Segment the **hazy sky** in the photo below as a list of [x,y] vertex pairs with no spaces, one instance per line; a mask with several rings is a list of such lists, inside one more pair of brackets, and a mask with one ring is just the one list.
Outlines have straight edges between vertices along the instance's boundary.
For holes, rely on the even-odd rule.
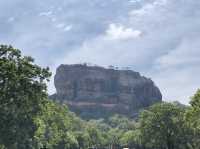
[[[129,67],[134,70],[141,72],[141,74],[151,78],[161,90],[165,100],[170,101],[177,100],[183,103],[188,103],[190,97],[200,86],[200,0],[36,0],[32,1],[24,0],[0,0],[0,44],[10,44],[23,50],[24,54],[33,56],[38,64],[45,66],[50,66],[51,70],[55,73],[55,68],[62,63],[68,64],[71,63],[79,63],[88,62],[94,64],[105,66],[112,65],[120,67]],[[53,81],[49,85],[49,92],[54,93]]]

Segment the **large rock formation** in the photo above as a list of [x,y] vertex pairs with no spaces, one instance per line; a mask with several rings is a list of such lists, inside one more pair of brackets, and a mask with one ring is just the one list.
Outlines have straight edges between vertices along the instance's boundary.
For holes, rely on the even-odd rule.
[[60,102],[67,104],[71,110],[84,118],[97,118],[104,117],[104,118],[113,114],[123,114],[132,117],[142,108],[148,107],[154,103],[162,100],[162,96],[158,88],[154,84],[152,80],[142,76],[137,72],[129,70],[124,70],[106,69],[102,67],[94,66],[90,66],[77,64],[75,65],[61,65],[57,70],[55,77],[55,85],[57,93],[51,96],[51,98]]

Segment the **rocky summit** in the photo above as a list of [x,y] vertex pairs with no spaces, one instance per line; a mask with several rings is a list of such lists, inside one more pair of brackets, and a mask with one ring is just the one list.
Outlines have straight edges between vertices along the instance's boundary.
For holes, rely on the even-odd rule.
[[57,69],[54,81],[57,93],[49,97],[56,101],[69,105],[70,110],[74,112],[83,118],[89,119],[90,118],[105,118],[114,114],[120,114],[132,117],[136,116],[139,110],[140,110],[162,100],[162,96],[160,91],[151,79],[145,77],[140,75],[140,73],[130,70],[119,70],[112,67],[107,69],[102,67],[96,66],[89,66],[85,64],[76,64],[72,65],[60,65]]

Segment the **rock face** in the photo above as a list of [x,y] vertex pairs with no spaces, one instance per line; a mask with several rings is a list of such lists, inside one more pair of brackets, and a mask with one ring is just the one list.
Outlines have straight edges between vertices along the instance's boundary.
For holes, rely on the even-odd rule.
[[57,93],[49,97],[62,103],[66,103],[70,109],[79,115],[84,118],[104,118],[114,114],[121,114],[126,115],[132,117],[141,109],[149,106],[156,102],[162,101],[162,96],[159,89],[155,86],[152,80],[142,76],[137,72],[129,70],[121,70],[107,69],[102,67],[94,66],[90,66],[78,64],[73,65],[61,65],[57,70],[54,81]]

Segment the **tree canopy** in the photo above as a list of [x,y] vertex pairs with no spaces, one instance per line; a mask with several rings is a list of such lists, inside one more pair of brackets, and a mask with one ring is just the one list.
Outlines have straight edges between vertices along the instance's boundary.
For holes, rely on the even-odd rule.
[[47,98],[46,86],[46,82],[50,76],[49,68],[44,69],[35,64],[33,58],[29,57],[25,57],[21,54],[20,50],[16,49],[11,46],[1,45],[0,48],[0,120],[1,118],[0,125],[0,144],[4,144],[8,149],[22,148],[28,148],[29,145],[34,134],[36,128],[33,122],[33,117],[38,114],[41,109],[45,99]]

